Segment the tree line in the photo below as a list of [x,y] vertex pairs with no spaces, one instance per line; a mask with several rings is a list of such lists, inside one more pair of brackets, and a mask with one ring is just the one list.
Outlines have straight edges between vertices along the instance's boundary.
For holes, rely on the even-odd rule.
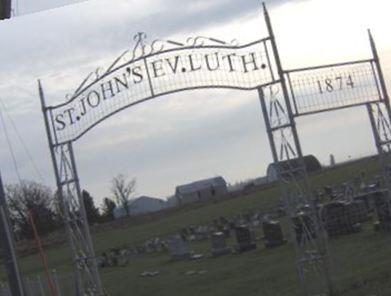
[[[62,212],[57,192],[53,192],[49,187],[37,182],[24,180],[19,183],[5,185],[5,192],[9,213],[12,230],[16,236],[20,238],[31,239],[33,234],[30,218],[32,216],[40,235],[45,235],[63,226]],[[86,190],[82,190],[82,198],[85,207],[87,219],[90,225],[100,223],[104,223],[114,220],[114,210],[117,205],[124,207],[129,216],[128,205],[134,193],[137,180],[133,179],[127,181],[125,175],[118,175],[111,180],[111,185],[110,189],[114,197],[105,197],[99,209],[95,204],[93,196]]]

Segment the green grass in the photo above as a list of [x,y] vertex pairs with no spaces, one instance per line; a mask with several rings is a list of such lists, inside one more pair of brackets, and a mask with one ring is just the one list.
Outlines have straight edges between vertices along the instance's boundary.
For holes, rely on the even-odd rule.
[[[265,249],[263,243],[259,240],[257,250],[238,255],[234,254],[218,258],[206,258],[196,261],[171,262],[168,253],[152,254],[132,259],[126,267],[114,267],[101,270],[102,281],[110,295],[156,295],[160,296],[171,295],[211,295],[215,296],[244,295],[286,296],[302,295],[299,287],[297,274],[295,268],[295,255],[291,243],[275,249]],[[352,296],[377,295],[391,296],[391,284],[389,280],[391,273],[390,257],[391,253],[391,238],[373,231],[369,222],[363,232],[330,240],[330,249],[333,259],[333,273],[335,282],[342,295]],[[167,216],[151,222],[134,225],[130,223],[121,226],[109,225],[92,228],[92,232],[97,255],[113,247],[136,244],[152,237],[163,237],[177,232],[185,225],[208,223],[220,216],[228,217],[254,209],[267,209],[276,205],[279,199],[279,192],[277,188],[271,187],[248,195],[195,207],[179,210]],[[312,183],[315,189],[327,185],[350,180],[360,172],[365,171],[369,179],[379,172],[379,165],[374,159],[365,159],[348,165],[324,171],[311,177]],[[60,273],[70,273],[73,267],[68,247],[64,245],[46,248],[50,268],[54,268]],[[25,275],[43,274],[38,255],[35,254],[21,258],[22,269]],[[192,243],[191,248],[198,253],[203,253],[209,257],[210,242]],[[146,271],[159,270],[159,276],[142,278],[139,274]],[[190,276],[184,274],[190,270],[206,272]],[[284,232],[288,237],[287,223],[284,217],[282,221]],[[0,273],[1,279],[5,280],[5,273]],[[261,237],[262,233],[258,231],[257,236]],[[232,239],[228,242],[233,245]]]

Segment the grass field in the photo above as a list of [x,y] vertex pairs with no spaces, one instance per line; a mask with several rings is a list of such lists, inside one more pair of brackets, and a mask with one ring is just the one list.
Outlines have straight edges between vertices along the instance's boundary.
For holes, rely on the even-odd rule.
[[[297,274],[295,268],[295,257],[292,243],[273,249],[266,249],[259,240],[257,250],[242,254],[233,254],[218,258],[206,258],[196,261],[170,262],[169,253],[151,254],[132,259],[126,267],[114,267],[102,269],[101,274],[105,289],[112,295],[156,295],[160,296],[179,295],[211,295],[215,296],[230,295],[274,295],[302,295],[299,287]],[[366,223],[363,232],[330,240],[330,250],[333,260],[333,278],[341,295],[355,296],[366,295],[377,296],[382,295],[387,296],[391,295],[391,238],[381,233],[374,232],[371,223]],[[97,255],[111,248],[139,243],[151,237],[164,237],[177,232],[186,225],[207,223],[220,216],[228,217],[254,209],[267,209],[277,204],[279,197],[277,188],[271,187],[254,193],[216,203],[208,204],[191,209],[182,209],[156,221],[135,225],[128,223],[120,227],[108,226],[97,229],[91,228]],[[326,185],[350,180],[360,172],[365,171],[369,180],[379,171],[378,162],[372,159],[365,159],[338,168],[324,171],[311,177],[315,189]],[[60,275],[73,271],[69,248],[65,245],[47,248],[48,259],[51,268],[55,268]],[[38,255],[34,254],[21,259],[22,268],[25,275],[43,274]],[[198,253],[203,253],[208,256],[210,252],[210,241],[192,243],[191,249]],[[152,277],[140,277],[141,272],[159,270],[159,275]],[[289,238],[285,218],[282,222],[285,235]],[[185,275],[189,271],[194,271],[195,275]],[[7,280],[3,272],[0,280]],[[261,237],[262,233],[258,230],[257,236]],[[66,295],[74,295],[70,290]],[[234,244],[232,239],[229,244]]]

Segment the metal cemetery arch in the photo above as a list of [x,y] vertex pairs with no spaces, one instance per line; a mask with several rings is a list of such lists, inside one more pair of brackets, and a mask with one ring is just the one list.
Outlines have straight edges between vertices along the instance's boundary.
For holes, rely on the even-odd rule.
[[228,43],[218,39],[202,37],[188,38],[184,43],[170,40],[164,41],[157,40],[148,45],[144,43],[146,37],[145,33],[139,33],[134,37],[135,45],[133,51],[125,51],[104,71],[100,68],[87,76],[71,95],[67,96],[65,103],[47,107],[42,85],[39,80],[39,92],[60,201],[63,212],[66,228],[76,267],[79,294],[104,295],[83,202],[73,149],[74,142],[95,126],[110,116],[129,107],[163,95],[181,91],[208,88],[228,88],[246,90],[253,90],[280,82],[280,71],[277,52],[272,34],[265,38],[240,46],[234,40]]
[[[294,208],[300,203],[296,199],[299,195],[302,202],[312,204],[312,192],[302,157],[302,153],[295,122],[295,116],[303,115],[299,111],[298,98],[293,77],[297,73],[303,73],[312,69],[284,71],[281,64],[268,12],[264,5],[264,14],[269,36],[265,38],[240,46],[234,41],[228,43],[218,39],[201,37],[188,38],[185,43],[174,41],[155,41],[149,45],[144,44],[146,34],[138,33],[133,40],[137,43],[132,51],[125,51],[105,70],[99,69],[88,75],[64,103],[52,106],[46,106],[42,85],[39,81],[39,92],[60,201],[63,212],[66,228],[76,267],[79,294],[104,295],[85,212],[72,144],[100,122],[120,111],[132,106],[160,96],[181,91],[208,88],[227,88],[258,91],[274,162],[298,158],[300,166],[295,168],[288,166],[288,171],[279,171],[281,188],[289,208]],[[312,207],[311,215],[316,229],[315,235],[310,233],[306,235],[306,242],[302,244],[293,240],[295,246],[297,267],[303,290],[307,295],[333,294],[333,287],[329,274],[329,264],[327,246],[327,239],[314,207]],[[375,69],[383,100],[369,101],[362,100],[361,104],[369,104],[368,110],[373,111],[373,104],[385,104],[388,123],[390,117],[389,104],[372,38],[371,41],[375,58],[370,60]],[[314,291],[305,271],[314,266],[321,271],[315,279],[319,284]],[[379,153],[384,142],[374,128],[375,137]],[[297,185],[298,178],[305,181],[297,186],[298,191],[291,191],[292,184]],[[376,118],[372,116],[371,121],[376,127]]]

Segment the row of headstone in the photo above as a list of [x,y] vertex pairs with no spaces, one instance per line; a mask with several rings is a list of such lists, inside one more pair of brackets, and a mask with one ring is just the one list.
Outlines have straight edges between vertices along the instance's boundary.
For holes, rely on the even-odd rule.
[[200,225],[196,226],[192,225],[183,228],[180,232],[183,239],[191,241],[200,241],[205,240],[211,238],[212,234],[216,232],[223,232],[227,238],[230,237],[237,227],[239,227],[242,225],[248,225],[252,227],[260,227],[263,221],[277,219],[285,214],[284,210],[280,207],[277,207],[272,210],[267,212],[256,211],[256,210],[238,214],[228,219],[224,217],[215,218],[212,222],[206,225]]
[[129,252],[127,249],[123,248],[124,249],[117,248],[113,248],[108,252],[103,252],[101,256],[98,257],[97,262],[99,268],[114,267],[121,266],[125,266],[128,264],[129,260]]
[[361,203],[361,209],[364,213],[364,206],[367,213],[375,212],[378,220],[374,222],[374,226],[375,230],[385,231],[387,232],[391,231],[391,225],[390,204],[391,202],[389,198],[386,190],[380,190],[378,184],[373,184],[368,187],[364,192],[354,198],[355,202],[360,201]]
[[[318,223],[323,223],[323,226],[329,237],[335,237],[355,233],[361,231],[361,223],[368,221],[370,219],[369,212],[364,202],[360,200],[356,200],[352,202],[337,200],[321,205],[317,205],[317,210],[320,211],[320,215]],[[297,242],[300,245],[305,244],[313,239],[317,239],[316,218],[314,211],[306,210],[304,209],[297,212],[295,216],[292,219],[294,229]]]
[[[235,252],[241,253],[253,250],[257,248],[256,238],[254,229],[247,225],[240,225],[235,228],[236,244],[234,247]],[[263,221],[263,227],[264,235],[263,239],[266,247],[271,248],[285,244],[287,242],[284,238],[280,224],[278,221]],[[168,240],[168,244],[170,251],[172,260],[184,260],[193,258],[194,256],[190,250],[188,240],[184,239],[181,235],[174,235]],[[227,236],[222,232],[216,232],[211,235],[211,241],[212,247],[211,252],[213,257],[217,257],[233,253],[232,248],[227,245],[226,240]]]
[[[377,212],[378,220],[375,224],[376,229],[388,231],[391,231],[391,216],[388,210],[388,205],[386,191],[378,190],[373,189],[362,192],[349,200],[335,198],[335,199],[322,205],[318,203],[317,208],[320,212],[320,221],[323,225],[329,237],[335,237],[355,233],[362,230],[361,224],[371,220],[371,211]],[[312,238],[316,238],[317,232],[315,228],[315,215],[303,208],[292,218],[297,242],[300,244],[304,244]],[[335,196],[330,191],[329,194]]]

